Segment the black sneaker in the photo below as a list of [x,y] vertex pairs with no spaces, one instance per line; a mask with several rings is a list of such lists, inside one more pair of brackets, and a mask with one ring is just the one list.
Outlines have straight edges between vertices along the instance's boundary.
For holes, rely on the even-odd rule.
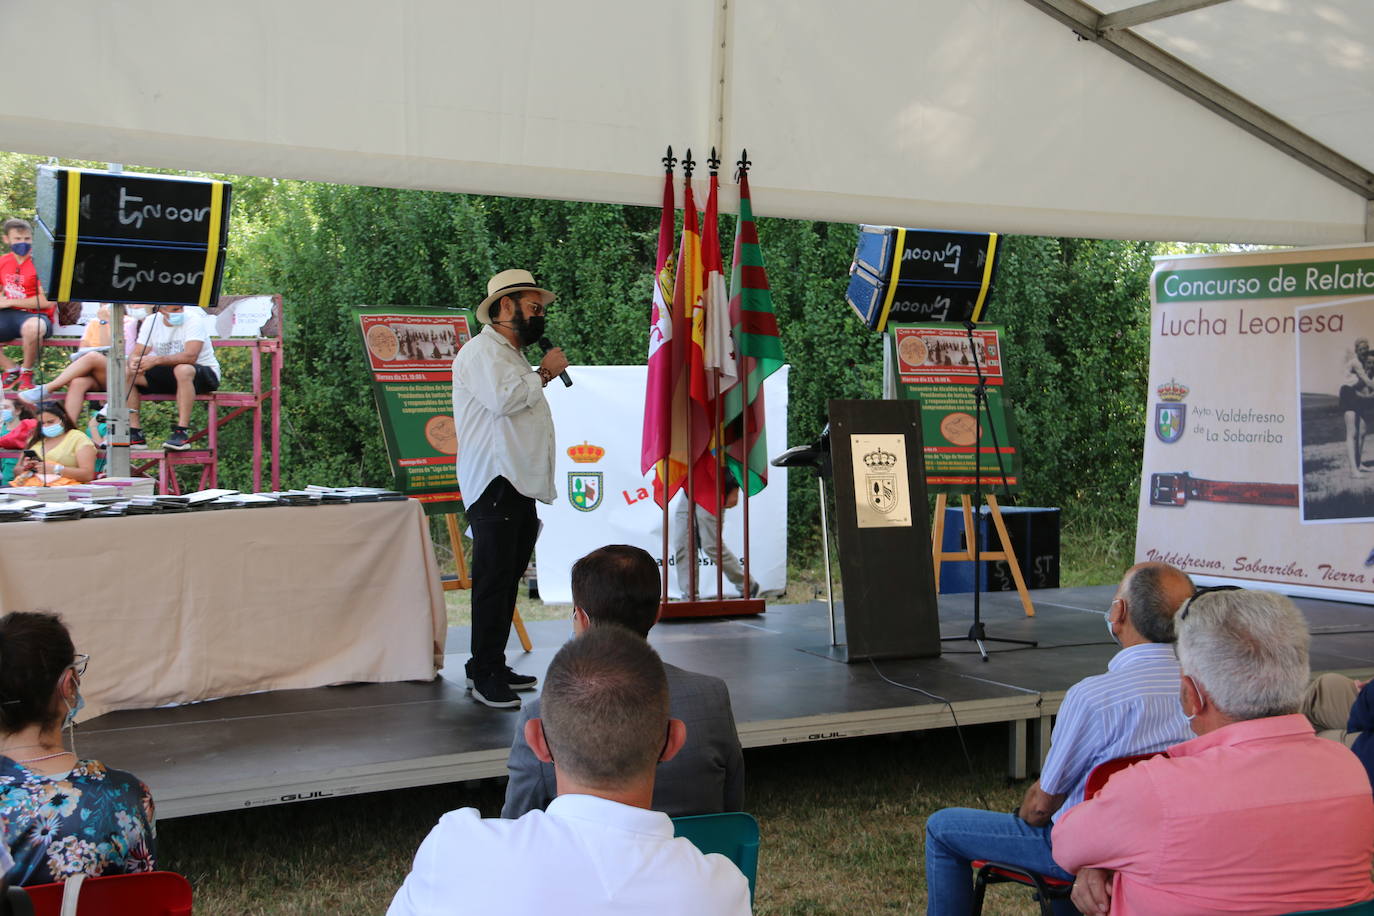
[[[534,690],[538,682],[536,677],[517,673],[507,666],[503,673],[505,684],[513,690]],[[474,685],[473,677],[466,677],[466,685],[470,690]]]
[[190,439],[188,430],[181,427],[174,427],[172,434],[163,442],[162,447],[166,450],[184,451],[190,448]]
[[141,429],[137,428],[130,428],[129,443],[130,447],[142,447],[146,446],[146,439]]
[[469,691],[474,700],[489,707],[501,709],[518,709],[522,706],[521,701],[499,675],[488,675],[477,679],[475,683],[470,681]]

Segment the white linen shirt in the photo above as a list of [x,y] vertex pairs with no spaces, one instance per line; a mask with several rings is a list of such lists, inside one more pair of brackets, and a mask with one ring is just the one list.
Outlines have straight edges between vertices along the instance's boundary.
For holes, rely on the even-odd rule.
[[147,345],[151,352],[159,356],[175,355],[184,352],[187,342],[199,340],[202,345],[194,365],[203,366],[214,372],[217,378],[222,376],[212,341],[215,326],[213,318],[200,307],[185,307],[181,313],[184,317],[181,325],[171,326],[166,323],[164,313],[154,312],[141,322],[136,333],[136,345]]
[[1051,746],[1040,776],[1040,788],[1050,795],[1066,794],[1065,802],[1053,816],[1055,822],[1083,799],[1087,777],[1097,765],[1120,757],[1162,751],[1193,736],[1179,699],[1181,669],[1172,644],[1146,643],[1123,648],[1109,661],[1107,673],[1086,678],[1069,689],[1059,709],[1051,738]]
[[486,327],[461,348],[452,365],[454,417],[458,442],[457,477],[466,505],[477,501],[496,477],[503,476],[523,495],[550,504],[557,496],[554,480],[555,447],[553,422],[541,379],[517,349],[496,330]]
[[445,814],[419,847],[411,871],[392,901],[386,916],[438,916],[442,914],[502,914],[506,916],[591,916],[595,914],[645,914],[649,916],[747,916],[750,912],[748,881],[733,863],[720,854],[703,855],[688,839],[676,838],[668,815],[588,795],[561,795],[544,811],[534,810],[517,819],[482,819],[477,809],[465,808]]

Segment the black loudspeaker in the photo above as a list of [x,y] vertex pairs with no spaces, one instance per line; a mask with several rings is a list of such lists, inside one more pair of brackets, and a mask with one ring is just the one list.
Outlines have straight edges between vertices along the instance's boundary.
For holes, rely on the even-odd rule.
[[846,300],[872,330],[884,331],[889,322],[905,323],[981,321],[995,280],[999,238],[996,233],[975,233],[861,225]]
[[33,260],[49,299],[208,306],[217,300],[226,251],[232,186],[215,180],[40,166],[37,181],[37,224],[34,236]]

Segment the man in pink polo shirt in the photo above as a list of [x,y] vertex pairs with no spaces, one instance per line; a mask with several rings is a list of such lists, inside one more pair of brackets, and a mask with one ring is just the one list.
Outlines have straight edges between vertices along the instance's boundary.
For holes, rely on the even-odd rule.
[[1360,760],[1341,744],[1320,739],[1299,709],[1309,677],[1309,632],[1301,612],[1285,597],[1263,592],[1226,588],[1200,590],[1176,615],[1182,707],[1198,737],[1114,775],[1098,796],[1071,809],[1052,830],[1053,856],[1060,866],[1076,875],[1072,901],[1085,914],[1278,914],[1343,906],[1374,898],[1374,798]]

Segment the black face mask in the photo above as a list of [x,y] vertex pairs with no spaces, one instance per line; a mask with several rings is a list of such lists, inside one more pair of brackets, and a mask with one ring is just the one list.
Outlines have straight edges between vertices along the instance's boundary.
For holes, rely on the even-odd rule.
[[526,317],[522,308],[516,311],[510,323],[516,332],[522,346],[528,346],[535,343],[544,335],[545,323],[545,318],[541,316]]

